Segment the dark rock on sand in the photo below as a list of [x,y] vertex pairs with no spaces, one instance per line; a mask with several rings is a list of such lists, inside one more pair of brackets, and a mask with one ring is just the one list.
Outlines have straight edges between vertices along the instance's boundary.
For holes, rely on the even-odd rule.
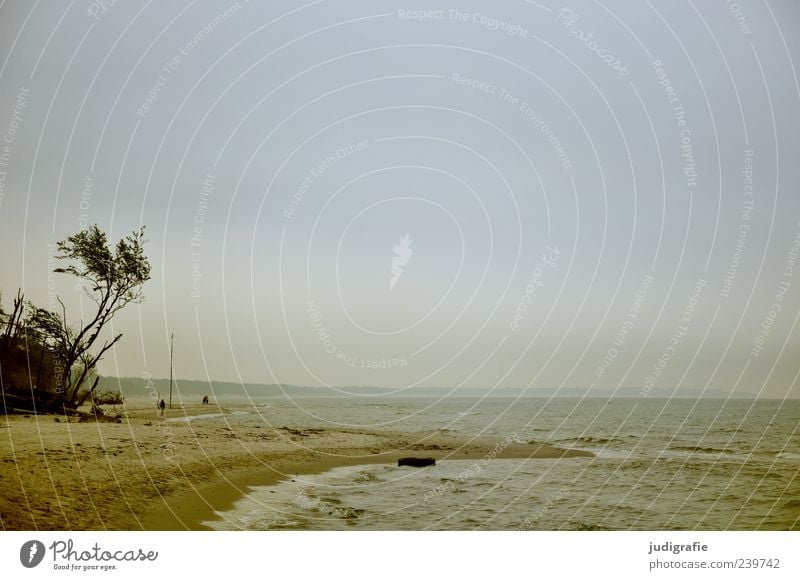
[[398,466],[403,466],[422,467],[431,465],[435,465],[435,458],[429,457],[424,458],[416,457],[407,457],[403,458],[398,458]]

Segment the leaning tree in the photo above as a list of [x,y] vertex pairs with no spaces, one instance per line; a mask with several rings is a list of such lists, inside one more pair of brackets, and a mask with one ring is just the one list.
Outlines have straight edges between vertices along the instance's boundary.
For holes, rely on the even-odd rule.
[[104,354],[122,338],[121,333],[99,342],[101,333],[117,312],[129,304],[140,302],[143,297],[143,285],[150,277],[150,264],[144,253],[144,227],[119,240],[115,246],[110,246],[106,234],[95,225],[58,243],[56,258],[66,265],[53,271],[74,275],[83,282],[83,290],[97,307],[87,322],[83,320],[76,325],[69,322],[65,306],[59,297],[60,313],[32,306],[29,323],[44,336],[60,362],[56,386],[56,395],[51,402],[54,408],[66,407],[74,408],[82,404],[97,386],[96,379],[91,388],[81,393],[81,388]]

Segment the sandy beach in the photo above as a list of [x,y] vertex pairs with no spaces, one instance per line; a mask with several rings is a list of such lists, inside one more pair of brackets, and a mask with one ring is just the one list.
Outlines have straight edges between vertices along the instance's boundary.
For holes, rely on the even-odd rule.
[[342,428],[275,428],[266,424],[227,424],[223,417],[214,419],[202,415],[228,414],[237,410],[233,406],[193,405],[167,411],[161,418],[149,399],[139,399],[116,408],[121,422],[80,422],[75,418],[15,415],[0,417],[0,488],[0,526],[5,530],[170,530],[205,529],[201,522],[215,519],[215,512],[228,508],[254,485],[264,485],[297,475],[316,473],[338,466],[395,462],[399,456],[434,457],[438,460],[476,460],[488,455],[507,458],[549,458],[592,455],[586,452],[488,439],[468,439],[451,433],[383,431]]

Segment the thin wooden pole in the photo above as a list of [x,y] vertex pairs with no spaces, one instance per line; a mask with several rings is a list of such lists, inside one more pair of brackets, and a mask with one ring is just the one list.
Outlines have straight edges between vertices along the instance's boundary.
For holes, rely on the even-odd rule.
[[172,409],[172,401],[173,379],[173,354],[174,338],[174,334],[175,333],[171,334],[170,353],[170,387],[169,404],[169,408]]

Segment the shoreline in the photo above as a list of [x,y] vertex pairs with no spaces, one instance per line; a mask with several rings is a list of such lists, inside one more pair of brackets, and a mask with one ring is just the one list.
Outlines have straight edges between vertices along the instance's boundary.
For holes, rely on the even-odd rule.
[[[255,486],[271,485],[290,477],[320,473],[342,466],[395,463],[400,456],[422,456],[445,460],[480,460],[486,458],[532,458],[593,457],[589,452],[485,438],[475,438],[436,431],[410,432],[324,427],[277,427],[260,423],[229,423],[225,418],[236,413],[236,408],[194,405],[168,411],[166,417],[159,417],[149,400],[125,402],[122,422],[78,422],[55,416],[0,416],[0,448],[3,452],[0,467],[0,530],[209,530],[202,522],[218,519],[217,513],[229,509]],[[195,417],[189,420],[169,420],[183,417]],[[216,418],[201,416],[219,414]]]

